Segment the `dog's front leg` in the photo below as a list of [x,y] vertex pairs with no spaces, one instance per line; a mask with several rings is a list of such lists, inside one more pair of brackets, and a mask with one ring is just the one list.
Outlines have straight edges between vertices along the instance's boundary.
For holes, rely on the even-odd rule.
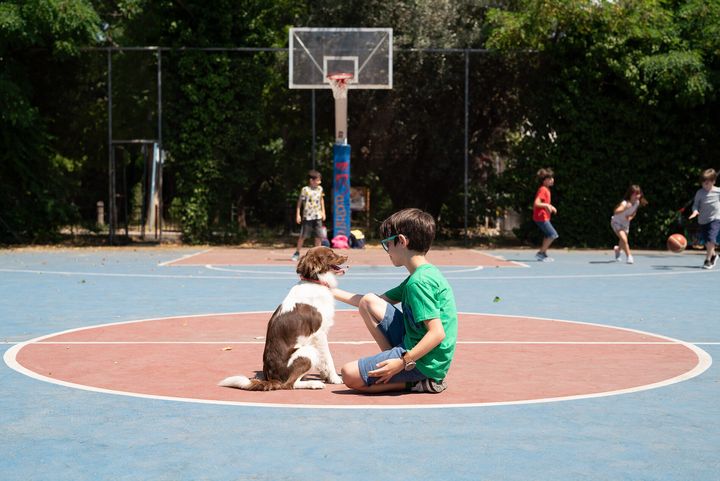
[[332,384],[342,384],[343,382],[342,378],[337,374],[329,348],[327,336],[324,332],[321,331],[316,333],[316,347],[320,355],[320,365],[318,369],[321,375],[326,382]]

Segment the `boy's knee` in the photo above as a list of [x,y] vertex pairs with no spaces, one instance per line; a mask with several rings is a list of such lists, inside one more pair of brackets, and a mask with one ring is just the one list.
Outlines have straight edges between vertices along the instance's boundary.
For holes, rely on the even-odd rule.
[[382,300],[380,297],[373,293],[368,293],[364,295],[363,295],[360,301],[361,305],[365,304],[366,305],[371,304],[378,301],[378,300]]
[[378,324],[383,319],[387,305],[387,304],[382,298],[375,294],[371,293],[364,295],[359,302],[358,307],[361,312],[369,313]]
[[358,307],[363,310],[370,311],[376,310],[381,304],[385,304],[385,301],[377,295],[373,293],[368,293],[363,296],[360,300]]
[[366,386],[359,373],[359,369],[356,361],[346,363],[346,364],[342,366],[341,371],[341,375],[344,383],[348,388],[355,389],[360,389]]

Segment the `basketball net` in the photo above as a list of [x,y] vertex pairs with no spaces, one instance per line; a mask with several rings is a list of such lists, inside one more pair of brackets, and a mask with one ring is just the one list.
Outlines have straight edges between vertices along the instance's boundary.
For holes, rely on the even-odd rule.
[[353,74],[349,73],[335,73],[327,76],[328,79],[333,92],[334,99],[347,99],[347,83],[353,78]]
[[335,131],[336,144],[347,144],[347,92],[348,82],[353,78],[353,74],[349,73],[335,73],[327,76],[329,82],[332,89],[335,102],[335,122],[336,126]]

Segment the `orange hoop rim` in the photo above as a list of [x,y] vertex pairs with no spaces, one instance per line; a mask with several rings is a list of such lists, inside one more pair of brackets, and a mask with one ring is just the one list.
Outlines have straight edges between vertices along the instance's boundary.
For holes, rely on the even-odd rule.
[[343,72],[337,72],[339,73],[334,73],[327,75],[327,77],[330,81],[334,81],[340,83],[344,83],[353,78],[355,76],[351,73]]

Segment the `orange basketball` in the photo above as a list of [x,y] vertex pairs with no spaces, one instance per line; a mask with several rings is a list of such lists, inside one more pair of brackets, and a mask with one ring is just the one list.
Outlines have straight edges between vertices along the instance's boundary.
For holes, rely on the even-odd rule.
[[669,236],[667,240],[667,249],[675,253],[679,253],[685,250],[687,246],[687,239],[681,234],[677,233]]

